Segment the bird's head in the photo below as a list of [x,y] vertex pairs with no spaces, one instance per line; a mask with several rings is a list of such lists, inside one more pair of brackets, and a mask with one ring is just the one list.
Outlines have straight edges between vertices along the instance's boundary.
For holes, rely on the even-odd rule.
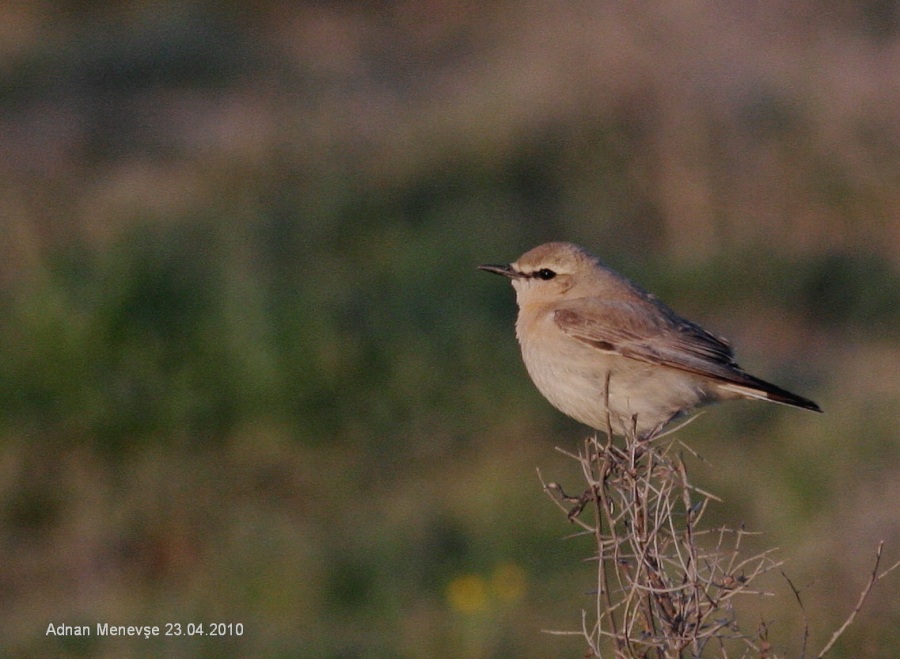
[[589,287],[595,284],[597,271],[600,267],[596,257],[577,245],[563,242],[553,242],[543,244],[528,251],[511,264],[505,265],[480,265],[479,269],[509,277],[517,294],[517,300],[520,307],[546,303],[578,297],[587,293]]

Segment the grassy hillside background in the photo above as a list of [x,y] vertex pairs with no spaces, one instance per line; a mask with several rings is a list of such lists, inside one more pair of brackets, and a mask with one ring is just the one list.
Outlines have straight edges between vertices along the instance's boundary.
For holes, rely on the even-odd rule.
[[[590,549],[541,491],[535,469],[574,490],[581,480],[576,465],[553,448],[575,449],[587,431],[559,415],[535,391],[522,367],[513,333],[514,297],[509,285],[474,270],[478,263],[510,261],[539,242],[557,238],[582,243],[685,315],[732,339],[745,368],[820,402],[826,415],[742,402],[713,409],[678,435],[707,461],[691,461],[692,482],[723,497],[711,521],[763,531],[751,548],[777,547],[806,607],[813,650],[821,647],[854,606],[882,538],[887,564],[900,557],[900,81],[900,12],[896,2],[534,2],[191,2],[7,3],[0,5],[0,605],[0,649],[5,656],[71,656],[576,657],[585,649],[579,639],[545,635],[541,629],[579,629],[582,608],[592,606]],[[833,657],[887,657],[900,643],[900,581],[882,581]],[[242,623],[243,636],[145,640],[48,638],[47,624]],[[803,641],[802,614],[786,582],[773,574],[770,598],[747,603],[747,628],[764,616],[777,651],[799,656]]]

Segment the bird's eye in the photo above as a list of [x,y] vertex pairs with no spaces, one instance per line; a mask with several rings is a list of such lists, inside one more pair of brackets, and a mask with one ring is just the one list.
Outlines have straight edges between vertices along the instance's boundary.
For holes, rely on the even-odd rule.
[[553,279],[556,275],[555,271],[545,268],[538,271],[537,274],[538,277],[543,280],[548,280]]

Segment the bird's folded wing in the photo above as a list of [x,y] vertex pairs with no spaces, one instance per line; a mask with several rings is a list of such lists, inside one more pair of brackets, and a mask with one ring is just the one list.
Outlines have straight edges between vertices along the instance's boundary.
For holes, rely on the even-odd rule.
[[734,362],[732,349],[724,340],[679,317],[667,307],[654,300],[642,300],[638,303],[610,301],[589,297],[569,301],[555,311],[554,319],[559,328],[568,335],[599,350],[648,363],[674,368],[712,379],[755,386],[757,380],[744,374]]

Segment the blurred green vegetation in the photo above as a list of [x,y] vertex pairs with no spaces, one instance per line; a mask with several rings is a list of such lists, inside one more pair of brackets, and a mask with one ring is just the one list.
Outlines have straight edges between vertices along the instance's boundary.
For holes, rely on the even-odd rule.
[[[546,239],[581,242],[686,315],[733,339],[743,366],[822,403],[825,417],[748,402],[712,410],[678,435],[703,456],[692,462],[692,480],[726,500],[709,514],[713,522],[762,530],[747,549],[780,546],[820,647],[856,604],[880,539],[891,563],[900,548],[898,425],[900,120],[877,63],[897,41],[897,18],[878,3],[836,4],[801,21],[773,2],[742,16],[581,5],[563,12],[537,1],[490,8],[439,2],[429,13],[411,4],[230,3],[226,9],[205,3],[35,3],[1,10],[19,36],[0,30],[0,124],[6,136],[0,149],[0,564],[0,653],[11,656],[580,657],[580,640],[540,633],[546,629],[579,629],[581,609],[592,606],[590,549],[541,491],[535,468],[574,492],[581,480],[576,465],[552,447],[574,448],[587,431],[554,412],[529,383],[515,346],[513,291],[474,269],[478,263],[507,261]],[[877,657],[900,644],[900,600],[895,579],[881,583],[833,657]],[[49,624],[243,623],[243,636],[145,640],[47,637]],[[779,652],[799,654],[803,617],[788,586],[774,579],[775,597],[748,604],[748,628],[763,615]],[[765,62],[756,56],[770,38],[780,48]]]

